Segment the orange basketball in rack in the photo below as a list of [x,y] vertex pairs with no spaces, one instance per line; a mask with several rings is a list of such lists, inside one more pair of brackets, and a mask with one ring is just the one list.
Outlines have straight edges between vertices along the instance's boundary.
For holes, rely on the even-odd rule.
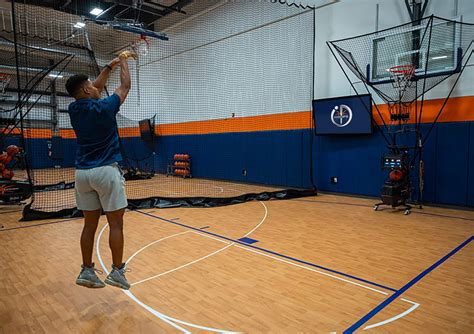
[[392,181],[399,181],[403,178],[404,174],[401,170],[397,169],[395,169],[391,171],[389,175],[389,179]]
[[184,154],[183,157],[184,160],[189,160],[190,156],[188,154]]
[[179,155],[178,154],[174,154],[174,158],[173,156],[174,160],[178,160],[179,159]]
[[20,149],[15,145],[9,145],[7,148],[6,152],[9,156],[13,156],[19,153],[20,151]]
[[6,160],[8,156],[9,155],[5,152],[2,152],[0,155],[0,162],[3,162],[3,164]]
[[14,172],[8,169],[4,169],[2,173],[2,177],[5,179],[10,180],[13,178],[14,174]]

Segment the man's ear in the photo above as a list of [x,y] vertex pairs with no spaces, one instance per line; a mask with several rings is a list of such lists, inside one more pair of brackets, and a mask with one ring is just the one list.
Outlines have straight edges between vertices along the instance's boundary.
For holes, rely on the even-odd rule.
[[90,90],[88,86],[89,85],[84,85],[83,84],[82,89],[86,95],[89,95],[90,94]]

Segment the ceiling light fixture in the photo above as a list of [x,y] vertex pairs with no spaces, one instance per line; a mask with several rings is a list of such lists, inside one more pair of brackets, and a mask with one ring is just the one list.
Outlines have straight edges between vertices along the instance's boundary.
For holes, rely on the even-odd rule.
[[432,57],[431,59],[433,60],[444,59],[448,58],[448,56],[444,55],[445,56],[440,56]]
[[81,28],[81,29],[85,27],[86,24],[83,22],[76,22],[78,23],[74,24],[74,27],[77,28]]
[[95,7],[97,8],[92,9],[90,12],[90,14],[97,16],[101,14],[103,11],[102,9]]

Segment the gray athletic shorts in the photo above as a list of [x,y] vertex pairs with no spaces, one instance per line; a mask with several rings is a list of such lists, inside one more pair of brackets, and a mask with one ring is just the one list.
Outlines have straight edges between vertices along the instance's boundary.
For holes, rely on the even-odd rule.
[[88,211],[97,210],[102,208],[105,212],[112,212],[127,207],[128,204],[125,191],[125,181],[123,173],[117,163],[90,169],[76,169],[75,176],[75,188],[77,208],[80,210],[84,210]]

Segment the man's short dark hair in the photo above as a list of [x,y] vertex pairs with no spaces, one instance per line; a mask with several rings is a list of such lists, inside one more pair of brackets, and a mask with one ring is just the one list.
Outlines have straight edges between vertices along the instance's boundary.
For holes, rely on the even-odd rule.
[[70,96],[75,97],[86,81],[90,80],[88,76],[84,74],[77,74],[79,75],[74,75],[67,80],[66,85],[66,89]]

